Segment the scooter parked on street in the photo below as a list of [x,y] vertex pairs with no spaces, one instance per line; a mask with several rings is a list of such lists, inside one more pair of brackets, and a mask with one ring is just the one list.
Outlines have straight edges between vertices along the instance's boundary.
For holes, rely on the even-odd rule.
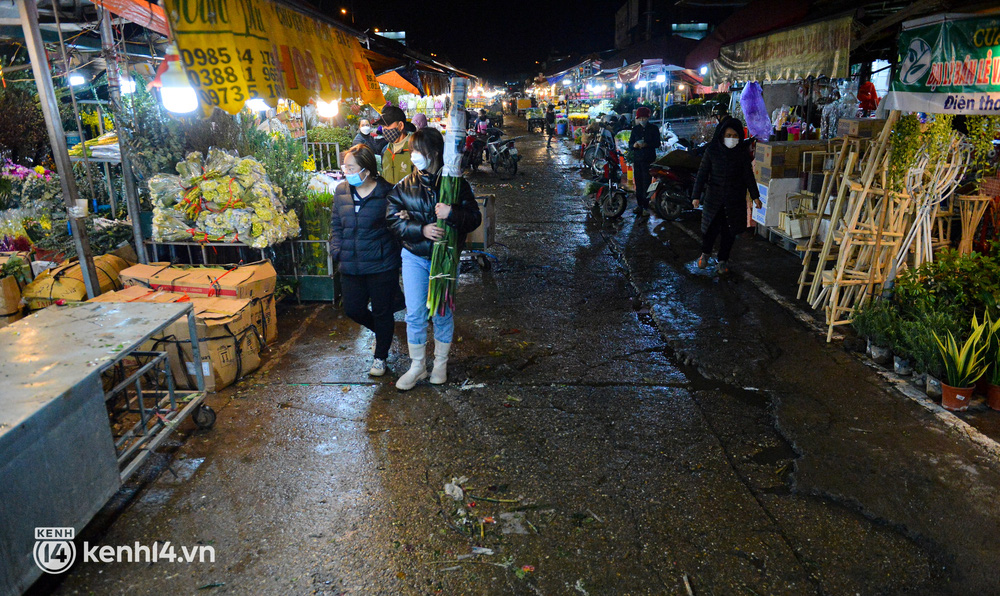
[[504,133],[498,129],[490,128],[487,132],[488,139],[486,143],[487,158],[494,172],[498,174],[501,179],[512,179],[516,174],[521,156],[513,143],[521,137],[503,139]]
[[681,150],[672,151],[652,164],[649,171],[652,179],[647,195],[652,210],[662,219],[675,219],[684,212],[693,209],[691,196],[704,147],[699,147],[689,151]]
[[594,162],[591,168],[595,175],[593,179],[601,185],[595,194],[595,201],[591,208],[594,215],[608,221],[621,218],[628,205],[628,192],[620,184],[622,173],[619,163],[619,154],[613,147],[606,158]]

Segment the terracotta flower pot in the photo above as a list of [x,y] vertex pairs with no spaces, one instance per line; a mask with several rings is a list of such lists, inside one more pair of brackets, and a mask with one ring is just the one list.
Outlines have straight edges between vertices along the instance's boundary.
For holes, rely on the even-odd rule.
[[1000,385],[991,384],[988,386],[987,397],[988,405],[991,409],[1000,410]]
[[960,388],[953,387],[942,382],[941,384],[942,392],[942,405],[946,410],[953,411],[963,411],[967,410],[972,399],[975,388],[975,386]]

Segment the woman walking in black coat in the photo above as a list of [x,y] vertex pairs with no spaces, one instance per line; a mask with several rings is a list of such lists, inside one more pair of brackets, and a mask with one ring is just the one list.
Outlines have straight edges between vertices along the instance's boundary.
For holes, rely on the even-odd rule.
[[374,361],[368,374],[381,377],[385,372],[386,363],[394,332],[394,300],[399,293],[399,278],[401,263],[401,247],[387,226],[386,213],[388,204],[387,197],[393,186],[379,176],[374,152],[366,144],[358,144],[346,151],[342,166],[347,180],[336,188],[332,207],[330,248],[333,259],[340,264],[343,305],[346,316],[376,333]]
[[[746,146],[742,124],[737,118],[727,117],[717,128],[715,136],[706,149],[696,179],[692,195],[695,209],[704,202],[701,231],[703,235],[702,254],[698,261],[698,268],[706,269],[717,238],[722,237],[718,255],[718,273],[723,274],[728,272],[728,261],[736,236],[747,229],[748,211],[746,196],[748,191],[757,208],[761,208],[760,196],[752,169],[752,159]],[[698,200],[704,190],[704,201]]]

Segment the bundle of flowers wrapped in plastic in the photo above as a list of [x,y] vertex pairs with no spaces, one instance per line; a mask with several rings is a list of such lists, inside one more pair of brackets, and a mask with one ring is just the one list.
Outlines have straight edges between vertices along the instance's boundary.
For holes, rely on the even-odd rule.
[[252,157],[242,157],[212,148],[205,159],[200,152],[193,152],[176,165],[178,176],[158,174],[150,180],[149,187],[154,208],[153,237],[158,241],[196,240],[202,242],[243,242],[255,248],[266,247],[299,235],[299,223],[294,211],[286,212],[282,191],[270,181],[262,165]]

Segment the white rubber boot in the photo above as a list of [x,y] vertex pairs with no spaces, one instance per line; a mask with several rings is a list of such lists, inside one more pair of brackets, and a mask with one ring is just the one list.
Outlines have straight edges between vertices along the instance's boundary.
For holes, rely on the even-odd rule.
[[430,383],[437,385],[444,384],[447,380],[447,368],[448,356],[450,351],[451,343],[444,343],[435,341],[434,360],[432,371],[430,377]]
[[411,360],[411,365],[407,372],[399,378],[396,384],[396,388],[403,391],[411,390],[419,381],[427,378],[428,374],[426,368],[426,344],[408,344],[408,349]]

